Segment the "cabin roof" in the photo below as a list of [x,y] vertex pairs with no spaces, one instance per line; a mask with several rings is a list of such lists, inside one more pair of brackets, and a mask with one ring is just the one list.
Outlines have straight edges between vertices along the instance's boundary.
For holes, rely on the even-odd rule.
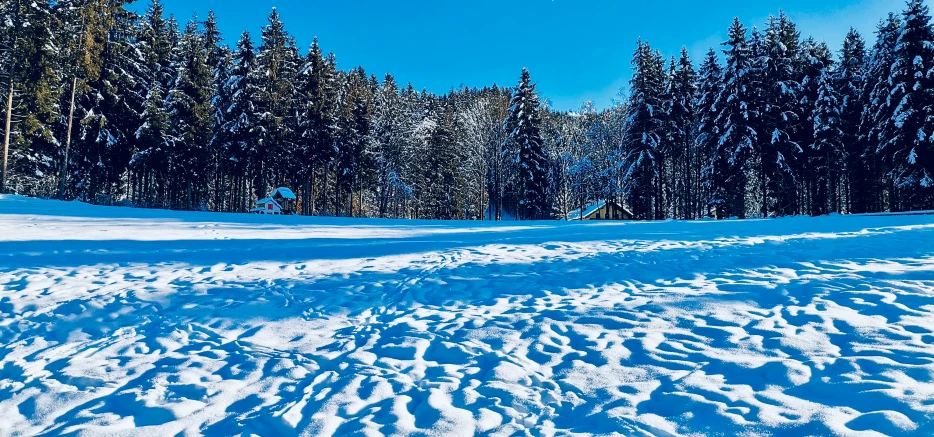
[[[601,209],[608,205],[607,201],[601,200],[588,205],[584,208],[583,213],[580,209],[576,209],[568,214],[568,220],[577,220],[586,219],[594,214]],[[630,211],[619,204],[612,201],[609,204],[615,206],[616,208],[625,212],[631,216],[632,214]]]
[[274,198],[277,194],[284,199],[294,200],[297,198],[293,191],[286,187],[280,187],[273,191],[270,197]]
[[281,209],[282,208],[280,204],[275,200],[271,198],[267,197],[259,200],[255,203],[258,205],[265,205],[270,202],[271,202]]

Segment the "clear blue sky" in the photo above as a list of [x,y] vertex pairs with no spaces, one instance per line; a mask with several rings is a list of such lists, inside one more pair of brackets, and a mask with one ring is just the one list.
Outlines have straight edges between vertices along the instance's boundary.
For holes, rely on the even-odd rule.
[[[381,76],[389,72],[400,82],[441,93],[459,85],[480,86],[496,83],[511,86],[516,82],[523,66],[529,68],[541,94],[559,109],[576,109],[584,100],[592,100],[600,107],[608,106],[630,77],[630,60],[637,38],[642,37],[669,57],[685,45],[697,62],[710,46],[719,46],[733,17],[738,16],[749,27],[763,24],[769,14],[783,9],[797,23],[802,34],[826,40],[836,52],[850,25],[858,29],[871,45],[876,23],[890,11],[902,11],[903,0],[541,0],[247,0],[163,0],[166,10],[186,22],[194,12],[202,18],[213,8],[227,43],[234,45],[242,30],[249,29],[256,38],[272,6],[278,7],[288,31],[295,36],[304,51],[316,35],[325,51],[334,51],[342,69],[362,65],[369,72]],[[138,0],[134,7],[143,11],[150,0]]]

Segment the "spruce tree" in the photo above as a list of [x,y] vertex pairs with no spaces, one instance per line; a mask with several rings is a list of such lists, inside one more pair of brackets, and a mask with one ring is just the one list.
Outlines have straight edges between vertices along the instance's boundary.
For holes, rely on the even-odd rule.
[[814,141],[815,114],[816,105],[820,92],[821,79],[833,63],[831,53],[825,42],[818,42],[809,37],[802,45],[799,75],[801,86],[801,93],[799,97],[799,112],[802,116],[803,123],[799,124],[796,133],[797,140],[804,150],[803,160],[797,160],[796,173],[800,175],[798,186],[798,193],[804,201],[798,208],[799,212],[804,212],[811,215],[823,215],[827,213],[827,205],[825,199],[820,191],[823,182],[819,180],[818,169],[827,165],[825,161],[826,155],[817,151]]
[[877,40],[867,59],[865,70],[866,79],[861,94],[861,101],[863,108],[860,125],[860,137],[865,165],[868,167],[867,186],[868,195],[864,212],[879,212],[884,210],[886,206],[885,192],[891,192],[892,188],[884,183],[883,178],[888,166],[882,153],[887,133],[892,132],[894,105],[889,98],[890,89],[888,80],[891,74],[895,48],[902,22],[896,14],[890,14],[887,18],[879,23],[877,30]]
[[58,136],[55,127],[61,116],[59,102],[62,89],[59,85],[63,79],[58,68],[58,58],[54,30],[59,26],[58,19],[53,13],[52,3],[15,0],[9,3],[13,10],[8,29],[9,58],[6,81],[9,88],[5,90],[9,111],[3,110],[8,123],[4,145],[3,174],[0,178],[0,192],[15,191],[35,195],[48,193],[26,188],[38,186],[45,175],[56,173]]
[[397,200],[406,190],[407,184],[404,178],[405,174],[404,162],[405,130],[403,109],[398,87],[392,75],[387,74],[381,86],[376,95],[373,124],[374,135],[377,147],[376,165],[377,169],[377,201],[379,218],[388,217],[390,210],[390,204]]
[[763,100],[761,147],[759,160],[763,199],[762,204],[762,215],[791,215],[796,213],[797,205],[797,188],[796,161],[804,151],[795,136],[795,127],[802,122],[799,110],[799,99],[801,88],[795,68],[797,59],[798,35],[794,25],[786,15],[782,14],[778,18],[770,17],[765,41],[764,60],[762,64],[765,85]]
[[260,46],[257,55],[255,68],[250,74],[250,85],[254,86],[255,124],[256,141],[250,155],[253,171],[253,183],[254,195],[261,198],[268,193],[272,185],[282,182],[285,176],[283,172],[293,165],[291,158],[289,125],[294,77],[298,70],[298,61],[293,39],[285,29],[278,12],[274,7],[268,18],[268,25],[263,28]]
[[[366,74],[362,68],[359,68],[346,77],[341,95],[341,102],[342,108],[337,122],[338,128],[335,137],[337,147],[336,170],[338,189],[338,204],[343,203],[344,199],[340,194],[346,195],[347,202],[343,209],[348,216],[354,216],[353,197],[363,181],[367,180],[371,166],[368,153],[368,143],[370,138],[369,105],[368,86]],[[340,209],[336,209],[334,214],[340,214]]]
[[226,188],[224,182],[226,175],[226,169],[224,157],[223,140],[220,136],[225,122],[225,110],[230,104],[230,96],[225,94],[224,86],[228,79],[232,61],[229,48],[223,45],[223,39],[214,12],[209,10],[207,18],[203,24],[202,40],[206,54],[206,64],[212,72],[212,105],[214,110],[213,117],[212,136],[209,143],[211,182],[211,201],[214,210],[224,210],[224,201]]
[[696,161],[694,143],[696,122],[695,113],[695,96],[697,92],[697,74],[691,61],[686,47],[682,47],[680,57],[671,75],[668,86],[665,116],[666,127],[665,141],[670,144],[671,158],[673,166],[673,188],[675,195],[675,217],[683,219],[695,219],[695,203],[697,186],[695,182],[697,178],[694,165]]
[[201,209],[210,179],[210,156],[209,145],[213,135],[214,111],[212,104],[214,92],[214,78],[213,69],[207,65],[207,53],[204,49],[202,37],[197,30],[197,23],[194,18],[187,26],[180,42],[178,57],[178,63],[175,67],[178,75],[169,93],[167,101],[174,139],[174,150],[170,172],[174,190],[173,206],[190,210]]
[[663,99],[666,84],[663,62],[647,43],[639,40],[632,61],[634,73],[630,82],[631,93],[629,98],[627,124],[622,146],[625,156],[622,175],[628,195],[628,202],[636,218],[644,220],[660,219],[663,212],[662,201],[656,188],[660,178],[665,157],[663,139],[665,125]]
[[523,69],[519,83],[513,93],[508,116],[503,124],[508,136],[504,142],[504,150],[517,150],[519,209],[519,219],[536,220],[550,218],[551,208],[546,202],[547,180],[547,165],[542,147],[540,103],[534,84],[530,84],[530,75],[528,69]]
[[335,124],[333,118],[335,104],[332,91],[334,70],[323,54],[315,38],[296,81],[297,105],[296,110],[300,113],[298,129],[298,141],[301,154],[302,201],[304,214],[313,214],[315,210],[315,196],[313,192],[316,183],[314,179],[318,168],[323,169],[336,155],[334,136]]
[[229,97],[229,105],[224,109],[223,148],[230,166],[231,188],[231,208],[236,211],[243,211],[250,205],[251,197],[249,186],[250,158],[257,139],[256,129],[257,109],[254,103],[257,88],[253,83],[253,72],[256,68],[256,55],[250,34],[245,31],[240,38],[233,56],[233,62],[229,77],[224,87],[224,94]]
[[151,0],[151,3],[141,20],[139,33],[140,49],[143,55],[146,69],[151,79],[159,80],[162,89],[168,89],[175,78],[175,74],[172,70],[173,54],[177,40],[177,27],[174,23],[174,19],[167,19],[164,14],[164,7],[160,0]]
[[841,141],[845,149],[846,171],[845,191],[846,213],[866,213],[869,202],[870,169],[866,164],[868,157],[864,156],[863,144],[860,139],[860,119],[863,108],[860,93],[864,85],[863,69],[866,61],[865,43],[859,33],[851,28],[843,43],[836,75],[836,88],[841,104],[839,129],[841,134]]
[[890,167],[889,176],[894,182],[897,188],[896,208],[902,210],[934,208],[934,147],[934,79],[931,72],[934,67],[934,35],[927,6],[920,0],[909,0],[907,9],[903,14],[902,24],[894,51],[894,60],[889,78],[890,91],[888,99],[895,104],[891,122],[883,133],[883,140],[880,145],[882,155]]
[[751,125],[752,115],[749,110],[749,72],[751,67],[750,50],[746,37],[747,31],[737,17],[729,31],[729,39],[724,44],[725,48],[726,64],[723,75],[723,85],[716,104],[718,111],[716,122],[720,135],[707,172],[711,201],[717,212],[717,218],[721,219],[733,217],[746,218],[745,197],[750,158],[757,140],[757,133]]
[[169,115],[164,105],[164,93],[158,80],[152,80],[141,116],[142,124],[134,135],[138,149],[128,165],[137,173],[146,176],[140,182],[138,189],[138,205],[150,207],[160,207],[168,191],[168,182],[170,178],[168,172],[168,166],[163,164],[168,162],[174,152],[173,137],[171,133]]
[[841,213],[840,183],[842,179],[845,167],[846,148],[843,142],[844,136],[841,128],[841,119],[840,115],[842,106],[837,92],[834,86],[834,76],[831,71],[825,70],[820,78],[818,86],[818,94],[812,118],[813,122],[814,141],[811,146],[811,152],[814,157],[813,161],[815,177],[815,183],[812,213],[818,215],[833,212]]
[[697,132],[694,144],[695,154],[694,168],[700,169],[697,181],[698,193],[696,200],[697,216],[704,217],[709,215],[711,207],[715,205],[710,194],[714,187],[715,167],[716,162],[713,158],[719,147],[720,130],[716,121],[719,114],[717,106],[717,100],[722,91],[723,71],[715,51],[711,48],[707,54],[704,61],[699,70],[696,101],[695,105],[697,116]]

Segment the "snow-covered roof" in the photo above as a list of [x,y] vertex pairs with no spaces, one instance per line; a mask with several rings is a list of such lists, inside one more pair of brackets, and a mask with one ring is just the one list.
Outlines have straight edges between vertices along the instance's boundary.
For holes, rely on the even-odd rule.
[[[570,212],[568,216],[568,220],[578,220],[585,219],[592,215],[607,205],[606,200],[602,200],[597,202],[587,205],[583,212],[579,209],[576,209]],[[612,203],[619,209],[631,215],[631,213],[624,207],[614,202]]]
[[586,206],[582,214],[581,209],[576,209],[570,212],[568,219],[571,220],[580,220],[581,218],[585,218],[593,214],[598,210],[602,208],[606,205],[606,200],[602,200]]
[[[258,200],[255,205],[261,205],[265,206],[267,204],[271,202],[272,203],[277,207],[281,209],[282,208],[280,204],[275,200],[271,198],[265,198]],[[258,208],[261,209],[263,208]]]
[[298,197],[294,194],[292,190],[286,187],[280,187],[275,190],[269,197],[274,197],[278,194],[280,196],[285,199],[295,200]]

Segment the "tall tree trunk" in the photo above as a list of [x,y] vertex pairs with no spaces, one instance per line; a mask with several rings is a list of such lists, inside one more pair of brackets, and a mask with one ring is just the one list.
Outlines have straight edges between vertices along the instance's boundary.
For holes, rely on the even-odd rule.
[[77,75],[75,75],[73,79],[72,93],[71,94],[69,115],[68,128],[66,136],[66,145],[62,164],[62,168],[60,178],[59,196],[60,200],[65,200],[65,189],[66,185],[70,148],[72,134],[75,104],[77,80]]
[[6,192],[6,184],[8,176],[8,160],[10,136],[14,88],[12,75],[11,75],[6,109],[5,132],[3,151],[2,175],[0,175],[0,193]]

